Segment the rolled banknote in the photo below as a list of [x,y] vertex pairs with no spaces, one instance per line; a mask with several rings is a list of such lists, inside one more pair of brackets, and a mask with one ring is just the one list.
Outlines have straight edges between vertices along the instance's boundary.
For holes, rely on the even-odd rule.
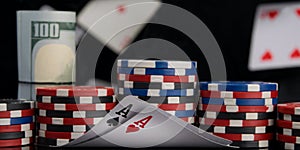
[[17,26],[18,48],[18,61],[19,81],[22,82],[47,83],[70,83],[75,81],[75,26],[76,16],[75,12],[59,11],[17,11]]

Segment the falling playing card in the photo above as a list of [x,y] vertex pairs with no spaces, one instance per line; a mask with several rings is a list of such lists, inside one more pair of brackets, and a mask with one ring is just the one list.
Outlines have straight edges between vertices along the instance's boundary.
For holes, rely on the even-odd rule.
[[253,71],[260,70],[275,69],[280,68],[299,67],[300,65],[300,3],[282,3],[278,4],[265,4],[258,7],[256,14],[255,21],[253,29],[252,38],[249,61],[249,69]]
[[144,23],[147,23],[159,8],[161,4],[159,0],[99,0],[95,0],[88,3],[80,13],[78,16],[78,23],[97,39],[103,43],[108,45],[115,53],[119,54],[123,48],[129,45],[131,41],[135,38],[145,25]]
[[89,146],[89,144],[85,141],[89,141],[102,135],[112,130],[132,117],[149,105],[148,103],[141,100],[133,96],[127,96],[113,109],[97,124],[90,130],[85,134],[67,145],[65,146]]

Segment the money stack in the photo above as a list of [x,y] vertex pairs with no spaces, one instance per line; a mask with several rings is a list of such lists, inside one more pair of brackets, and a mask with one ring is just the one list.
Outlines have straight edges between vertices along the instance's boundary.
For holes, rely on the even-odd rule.
[[43,87],[37,88],[37,125],[38,133],[37,144],[47,146],[62,146],[78,138],[88,131],[96,124],[103,119],[106,114],[115,107],[116,103],[114,96],[113,88],[105,87],[72,86],[67,86],[63,87]]
[[235,81],[231,82],[200,82],[200,99],[199,110],[198,112],[200,128],[220,137],[234,141],[230,146],[237,146],[244,149],[249,148],[267,148],[272,146],[272,143],[274,134],[274,122],[276,118],[276,112],[275,110],[278,99],[277,100],[278,92],[278,87],[277,83],[259,82],[240,82]]
[[293,103],[278,104],[278,111],[277,130],[277,140],[278,142],[280,147],[277,148],[283,149],[287,149],[291,150],[293,149],[297,150],[300,149],[300,102],[291,102]]
[[18,53],[18,59],[19,81],[29,83],[33,82],[36,83],[70,83],[74,82],[75,76],[74,77],[75,69],[74,71],[75,59],[75,26],[76,16],[75,12],[59,11],[17,11],[17,21]]
[[29,145],[34,143],[34,120],[35,120],[34,116],[35,112],[34,107],[34,101],[22,100],[5,99],[1,99],[0,102],[0,149],[6,149],[3,147],[14,147],[17,149],[22,149],[31,148],[29,147],[19,147],[22,146]]
[[197,100],[197,96],[195,97],[196,88],[197,84],[197,72],[196,68],[198,63],[191,61],[178,61],[156,60],[145,60],[123,59],[119,59],[118,62],[118,99],[122,100],[122,97],[129,95],[137,96],[141,99],[146,101],[151,104],[156,106],[161,109],[183,120],[192,124],[194,123],[194,117],[196,104]]

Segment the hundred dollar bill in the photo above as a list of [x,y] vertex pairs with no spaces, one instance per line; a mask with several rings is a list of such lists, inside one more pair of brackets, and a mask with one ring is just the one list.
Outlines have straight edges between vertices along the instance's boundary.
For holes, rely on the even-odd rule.
[[18,48],[18,59],[19,81],[23,82],[46,83],[67,83],[74,82],[75,78],[75,26],[76,16],[75,12],[59,11],[17,11],[17,26]]

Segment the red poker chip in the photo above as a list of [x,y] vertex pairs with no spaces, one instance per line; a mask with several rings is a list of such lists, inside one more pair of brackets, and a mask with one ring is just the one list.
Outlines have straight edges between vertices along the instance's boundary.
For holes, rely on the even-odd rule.
[[174,110],[194,110],[196,107],[194,103],[177,104],[154,104],[152,103],[151,105],[155,106],[163,110],[171,111]]
[[277,107],[278,108],[278,112],[286,114],[299,115],[300,115],[300,102],[291,102],[293,103],[278,104]]
[[80,137],[86,133],[82,132],[55,132],[51,131],[39,130],[38,132],[40,137],[48,138],[57,139],[76,139]]
[[55,87],[40,87],[36,89],[36,95],[45,96],[59,96],[66,97],[83,96],[99,96],[97,97],[104,96],[110,96],[114,95],[114,89],[110,87],[90,86],[59,86]]
[[234,106],[220,105],[204,104],[200,104],[199,106],[199,110],[203,111],[207,111],[224,112],[238,112],[236,113],[245,112],[251,112],[255,113],[266,112],[273,112],[274,110],[274,105],[260,106]]
[[274,119],[262,120],[229,120],[219,119],[203,118],[199,117],[199,120],[200,124],[208,125],[219,126],[239,127],[245,127],[262,126],[270,126],[274,125]]
[[215,135],[229,140],[236,141],[254,141],[265,140],[269,140],[273,139],[273,133],[259,134],[231,134],[225,133],[227,134],[219,133],[212,133]]
[[201,97],[214,98],[261,98],[274,98],[278,97],[278,91],[272,91],[254,92],[245,92],[227,91],[212,91],[202,90],[200,91],[200,95]]
[[296,136],[292,136],[280,134],[277,134],[277,140],[283,142],[289,143],[300,144],[300,137]]
[[172,76],[154,75],[138,75],[122,74],[118,74],[118,80],[125,81],[145,82],[197,82],[197,77],[195,75],[183,76]]
[[112,103],[106,103],[88,104],[65,104],[55,103],[37,103],[37,108],[45,110],[70,111],[79,111],[77,110],[87,111],[92,110],[90,111],[105,110],[110,110],[114,108],[117,104],[116,102]]
[[30,123],[28,124],[24,124],[14,125],[10,125],[0,126],[0,133],[11,132],[19,132],[31,130],[34,130],[35,126],[34,127],[34,123]]
[[40,123],[44,124],[67,125],[94,125],[96,124],[103,119],[103,117],[101,118],[62,118],[46,117],[37,117],[37,122]]
[[5,111],[0,111],[0,118],[12,118],[25,117],[34,116],[35,112],[34,109],[27,109],[23,110],[19,110]]
[[0,147],[6,147],[19,146],[32,144],[34,141],[32,137],[30,138],[22,138],[18,139],[4,140],[0,140]]
[[277,120],[277,126],[282,128],[295,129],[300,129],[300,122],[295,122],[283,120]]

